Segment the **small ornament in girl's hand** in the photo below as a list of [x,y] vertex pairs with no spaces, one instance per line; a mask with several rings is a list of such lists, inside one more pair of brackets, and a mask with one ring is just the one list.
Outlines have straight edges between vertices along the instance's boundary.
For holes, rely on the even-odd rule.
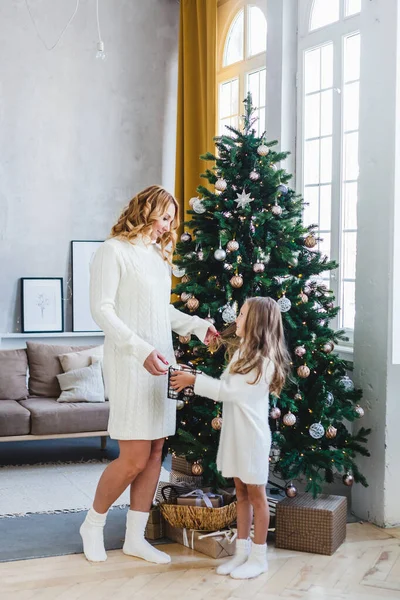
[[178,392],[173,386],[172,377],[175,372],[180,372],[185,371],[195,375],[196,370],[186,365],[181,365],[177,364],[172,366],[170,366],[168,370],[168,398],[175,400],[184,400],[190,396],[188,392],[188,388],[190,387],[193,393],[191,395],[195,395],[194,394],[192,386],[187,387]]

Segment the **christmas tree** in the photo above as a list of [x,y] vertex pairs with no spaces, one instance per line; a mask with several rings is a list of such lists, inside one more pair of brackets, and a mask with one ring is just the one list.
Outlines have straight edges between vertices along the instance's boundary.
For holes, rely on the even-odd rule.
[[[335,344],[346,338],[343,331],[333,331],[328,324],[339,312],[329,287],[329,273],[339,265],[319,253],[316,226],[304,227],[302,220],[304,200],[287,186],[291,176],[278,166],[288,153],[274,151],[275,141],[267,142],[264,134],[258,138],[254,128],[255,118],[250,95],[247,95],[241,130],[228,126],[229,134],[214,138],[218,154],[207,153],[201,158],[216,163],[202,175],[211,185],[197,187],[199,196],[190,200],[191,209],[174,258],[174,275],[180,279],[173,291],[179,297],[174,306],[183,311],[209,319],[221,331],[235,320],[238,309],[248,297],[259,295],[276,298],[282,313],[287,344],[292,357],[292,372],[279,398],[270,396],[270,422],[273,439],[269,469],[285,482],[288,495],[296,495],[296,489],[291,482],[300,479],[307,481],[307,492],[319,493],[323,482],[332,482],[335,471],[343,474],[343,484],[350,485],[355,481],[367,485],[355,462],[356,453],[369,456],[365,443],[369,430],[362,428],[352,434],[347,424],[363,416],[363,410],[359,404],[361,394],[347,374],[349,365],[334,352]],[[178,403],[177,434],[167,442],[173,452],[195,462],[194,473],[202,472],[205,483],[215,485],[222,482],[215,463],[221,419],[222,405],[203,398],[192,397],[187,389],[187,398]],[[178,362],[190,364],[214,377],[219,377],[226,364],[223,348],[212,353],[197,340],[175,336],[175,352]]]

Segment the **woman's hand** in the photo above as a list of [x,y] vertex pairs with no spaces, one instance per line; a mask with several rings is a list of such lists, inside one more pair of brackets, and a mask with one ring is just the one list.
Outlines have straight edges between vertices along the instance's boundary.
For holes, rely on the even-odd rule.
[[146,370],[151,374],[157,376],[163,375],[167,374],[168,370],[165,366],[169,364],[165,357],[156,350],[154,350],[146,359],[143,365]]
[[182,371],[176,371],[171,376],[171,384],[173,389],[178,392],[189,386],[195,384],[196,376],[188,372]]
[[210,325],[210,326],[207,331],[206,336],[204,340],[204,344],[208,346],[213,339],[215,337],[219,337],[220,334],[214,326],[215,325]]

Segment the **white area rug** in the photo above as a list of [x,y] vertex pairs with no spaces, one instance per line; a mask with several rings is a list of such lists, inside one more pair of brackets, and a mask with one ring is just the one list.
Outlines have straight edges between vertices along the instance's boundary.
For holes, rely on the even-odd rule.
[[[0,467],[0,517],[11,517],[37,513],[73,512],[88,509],[92,504],[97,484],[102,473],[110,461],[90,461],[78,463],[55,463],[15,466]],[[125,506],[129,504],[129,488],[128,488],[112,506]],[[159,479],[163,481],[169,481],[170,473],[163,467]]]

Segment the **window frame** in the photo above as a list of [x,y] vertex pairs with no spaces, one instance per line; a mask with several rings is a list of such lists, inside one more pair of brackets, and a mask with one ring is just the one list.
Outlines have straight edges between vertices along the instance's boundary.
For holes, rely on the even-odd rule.
[[[344,153],[343,141],[344,119],[343,101],[344,73],[344,47],[346,38],[354,34],[360,33],[360,24],[361,14],[357,13],[349,16],[345,16],[345,0],[341,0],[340,7],[339,21],[311,30],[311,19],[315,0],[299,0],[299,28],[297,78],[297,113],[296,176],[298,189],[304,195],[304,163],[305,117],[305,52],[320,47],[330,42],[333,44],[333,105],[332,128],[332,171],[330,249],[330,258],[337,260],[339,267],[331,272],[330,286],[340,306],[342,302],[341,288],[343,277],[342,238],[344,226],[344,171],[343,159]],[[349,341],[343,345],[352,346],[354,338],[354,329],[345,329]],[[334,328],[339,329],[339,316],[331,322]]]
[[[247,6],[256,6],[262,11],[267,23],[267,17],[265,1],[261,0],[240,0],[229,2],[231,6],[228,13],[224,19],[224,23],[219,35],[217,51],[217,130],[219,135],[220,113],[220,93],[221,85],[235,78],[238,78],[239,84],[238,118],[242,115],[241,100],[246,96],[247,81],[248,75],[267,67],[266,60],[267,52],[264,51],[247,58],[248,44],[248,25]],[[224,67],[223,63],[225,48],[227,37],[234,19],[242,8],[244,11],[244,36],[243,41],[244,59]],[[229,3],[223,3],[225,7]]]

